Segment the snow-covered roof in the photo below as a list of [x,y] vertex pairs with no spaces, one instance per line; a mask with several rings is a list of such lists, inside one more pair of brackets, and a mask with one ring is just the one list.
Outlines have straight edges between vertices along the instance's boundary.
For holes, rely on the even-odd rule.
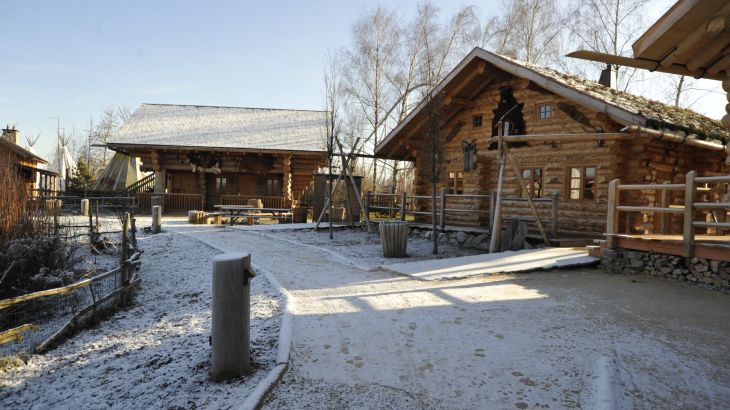
[[634,94],[610,88],[599,83],[580,77],[537,65],[509,59],[503,56],[499,57],[512,61],[540,74],[562,83],[567,86],[582,92],[591,97],[596,98],[642,117],[646,120],[646,126],[657,129],[679,130],[691,134],[696,134],[704,139],[730,140],[730,130],[723,127],[720,121],[712,119],[694,111],[667,104]]
[[[690,110],[680,108],[626,92],[615,90],[590,80],[533,64],[527,63],[496,54],[477,47],[458,64],[441,82],[434,90],[434,94],[443,92],[461,79],[470,77],[466,75],[460,76],[467,67],[474,67],[477,63],[490,65],[497,69],[521,78],[528,79],[543,88],[565,98],[579,103],[595,111],[603,112],[621,125],[638,125],[659,130],[680,131],[688,134],[688,138],[695,138],[725,142],[730,141],[730,130],[724,128],[720,122]],[[419,105],[384,138],[375,149],[375,154],[380,155],[387,151],[403,130],[411,123],[416,123],[415,119],[427,105],[423,100]]]
[[323,111],[183,105],[157,104],[142,104],[107,142],[110,147],[131,145],[154,146],[202,147],[262,150],[300,151],[324,152],[327,112]]
[[37,155],[29,150],[4,138],[0,138],[0,146],[4,147],[26,159],[30,159],[39,163],[46,164],[48,161]]

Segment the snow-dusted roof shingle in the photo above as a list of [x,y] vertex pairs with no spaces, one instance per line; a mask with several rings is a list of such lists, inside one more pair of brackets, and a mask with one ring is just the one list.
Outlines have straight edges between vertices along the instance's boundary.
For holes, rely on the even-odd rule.
[[[628,126],[635,125],[661,130],[682,132],[689,138],[696,138],[725,144],[730,143],[730,131],[722,126],[720,122],[690,110],[677,107],[626,92],[611,89],[596,82],[548,68],[520,61],[490,52],[477,47],[470,52],[439,84],[432,93],[443,92],[452,85],[452,81],[458,82],[460,74],[473,62],[478,61],[486,63],[497,69],[521,78],[526,78],[549,91],[599,112],[603,112],[620,124]],[[409,113],[379,144],[375,150],[375,155],[381,155],[391,147],[404,129],[420,115],[428,102],[424,100]]]
[[239,149],[324,152],[325,148],[325,125],[328,113],[324,111],[250,108],[184,105],[152,104],[142,104],[107,142],[111,147],[130,145],[225,148]]

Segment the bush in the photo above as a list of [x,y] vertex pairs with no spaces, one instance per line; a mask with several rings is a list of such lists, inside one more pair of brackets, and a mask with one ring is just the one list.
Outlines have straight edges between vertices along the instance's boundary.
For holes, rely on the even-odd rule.
[[67,271],[74,263],[74,251],[67,243],[60,239],[53,237],[40,237],[16,239],[6,242],[0,251],[0,298],[4,298],[35,291],[62,286],[71,282],[75,279],[73,273]]

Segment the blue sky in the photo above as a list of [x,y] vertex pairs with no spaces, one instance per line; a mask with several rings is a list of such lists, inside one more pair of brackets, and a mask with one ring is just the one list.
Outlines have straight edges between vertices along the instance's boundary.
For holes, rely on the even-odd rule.
[[[16,124],[22,135],[42,134],[36,150],[42,154],[49,152],[55,141],[56,116],[61,118],[61,127],[70,132],[74,127],[78,135],[88,128],[90,116],[98,117],[106,107],[126,105],[133,111],[143,102],[318,109],[322,106],[321,88],[322,62],[327,50],[349,45],[352,22],[372,5],[365,1],[70,1],[2,1],[0,13],[3,17],[0,66],[0,125]],[[397,9],[404,19],[412,16],[417,0],[397,2]],[[439,4],[444,13],[449,13],[461,4],[455,2]]]
[[[74,129],[79,136],[87,129],[91,115],[97,120],[106,107],[128,106],[133,112],[142,102],[317,109],[322,107],[321,84],[323,60],[327,50],[350,45],[352,22],[376,4],[368,1],[326,0],[296,1],[50,1],[1,0],[0,13],[3,17],[0,52],[0,125],[16,124],[22,135],[42,135],[36,148],[40,154],[47,154],[55,144],[56,117],[61,117],[61,126],[68,134]],[[419,0],[401,0],[392,3],[401,19],[411,19]],[[445,15],[451,15],[464,1],[433,1]],[[476,2],[483,15],[496,12],[497,1]],[[654,0],[662,12],[670,0]]]

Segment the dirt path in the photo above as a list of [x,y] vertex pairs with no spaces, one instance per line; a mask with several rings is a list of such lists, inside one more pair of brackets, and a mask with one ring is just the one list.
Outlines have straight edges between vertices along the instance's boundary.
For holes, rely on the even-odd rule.
[[431,408],[592,408],[596,399],[609,397],[620,408],[722,408],[730,399],[730,296],[650,278],[607,275],[595,270],[570,271],[438,282],[422,282],[358,268],[314,247],[295,245],[238,230],[181,227],[180,229],[229,251],[251,251],[254,263],[274,274],[293,297],[294,328],[291,368],[266,403],[266,408],[357,408],[364,407]]

